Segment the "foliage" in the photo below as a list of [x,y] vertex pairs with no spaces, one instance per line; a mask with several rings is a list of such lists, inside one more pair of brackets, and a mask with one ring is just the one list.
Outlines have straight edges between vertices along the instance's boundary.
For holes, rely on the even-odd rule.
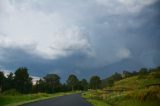
[[49,74],[45,76],[44,79],[46,83],[46,88],[48,92],[49,93],[58,92],[59,91],[61,86],[60,81],[60,77],[56,74]]
[[22,68],[18,68],[15,73],[14,83],[16,90],[22,93],[29,93],[32,89],[32,78],[29,77],[28,69],[24,67],[20,67]]
[[139,72],[139,77],[137,78],[141,79],[146,77],[148,73],[148,70],[145,68],[141,68]]
[[47,93],[64,92],[74,90],[81,90],[86,91],[90,88],[91,89],[107,88],[116,89],[128,90],[143,89],[147,86],[153,84],[159,84],[160,80],[160,67],[150,69],[142,68],[138,71],[132,71],[134,72],[127,71],[123,71],[123,73],[122,74],[118,73],[117,72],[103,80],[101,80],[99,76],[93,76],[91,77],[89,82],[88,83],[86,79],[79,80],[74,74],[70,75],[65,83],[61,84],[60,79],[60,77],[56,74],[48,74],[41,79],[37,81],[37,82],[34,86],[32,83],[32,79],[29,75],[28,70],[26,67],[21,67],[17,69],[14,74],[12,73],[6,76],[2,73],[4,72],[0,72],[0,91],[4,92],[9,90],[16,89],[18,92],[26,94],[31,93],[40,93],[38,92]]
[[67,83],[70,88],[71,86],[72,91],[74,91],[78,85],[79,81],[77,77],[76,76],[72,74],[71,76],[70,74],[67,80]]
[[160,71],[155,72],[151,73],[151,75],[153,78],[160,79]]
[[33,92],[37,93],[40,92],[46,92],[46,84],[44,80],[41,79],[36,82],[36,85],[33,86]]
[[110,106],[110,105],[101,100],[92,99],[88,99],[88,103],[89,102],[95,106]]
[[5,77],[3,72],[0,71],[0,92],[3,90],[4,86]]
[[121,74],[116,72],[117,73],[115,73],[109,77],[102,81],[103,85],[103,87],[107,86],[112,87],[113,86],[115,81],[118,81],[122,79],[122,75]]
[[4,89],[6,90],[13,89],[14,85],[14,75],[11,71],[11,74],[10,72],[8,76],[7,74],[7,78],[5,80],[5,84]]
[[[82,96],[83,98],[88,99],[86,100],[92,104],[92,105],[97,106],[111,106],[105,102],[105,101],[97,99],[95,93],[96,92],[97,94],[97,91],[88,91],[82,94]],[[93,92],[94,92],[94,93],[93,94]]]
[[107,78],[106,85],[107,86],[112,87],[114,84],[114,80],[111,78]]
[[135,90],[131,92],[127,93],[127,95],[125,95],[129,98],[132,98],[137,99],[142,101],[151,100],[151,101],[154,100],[160,100],[160,88],[158,87],[152,87],[143,89],[137,90]]
[[89,87],[89,85],[86,79],[82,79],[80,82],[80,90],[82,90],[87,91]]
[[[145,74],[142,74],[146,76],[142,79],[141,77],[139,80],[139,74],[136,76],[126,78],[119,81],[116,81],[114,85],[111,87],[107,87],[106,89],[102,90],[92,90],[88,91],[83,94],[83,97],[90,101],[96,105],[96,102],[92,102],[92,100],[101,101],[112,106],[150,106],[159,106],[160,102],[160,89],[159,84],[160,80],[159,77],[155,77],[155,75],[158,75],[159,71],[156,71],[152,69],[153,70]],[[112,91],[107,91],[107,89],[110,90]],[[123,90],[125,91],[120,91]]]
[[90,79],[90,88],[93,89],[97,89],[101,88],[101,80],[99,76],[92,76]]
[[11,90],[7,90],[2,93],[2,95],[6,95],[15,96],[20,95],[22,94],[15,89],[9,89]]
[[70,75],[67,81],[67,84],[61,84],[60,79],[60,77],[56,74],[48,74],[41,79],[36,82],[37,83],[33,85],[32,82],[32,78],[30,76],[26,67],[21,67],[17,69],[14,74],[12,73],[11,73],[6,76],[4,76],[3,72],[0,72],[0,88],[3,92],[7,93],[6,92],[14,91],[13,89],[17,90],[14,92],[16,93],[16,91],[21,93],[23,94],[36,93],[49,93],[64,92],[74,90],[88,90],[88,85],[89,85],[86,79],[82,79],[80,82],[77,77],[78,76],[72,75]]

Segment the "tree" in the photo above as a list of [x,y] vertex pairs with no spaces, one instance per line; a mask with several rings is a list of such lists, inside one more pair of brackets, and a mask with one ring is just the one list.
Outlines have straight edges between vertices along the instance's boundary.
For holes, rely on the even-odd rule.
[[109,78],[112,79],[114,81],[118,81],[122,79],[122,75],[116,72],[117,73],[115,73]]
[[138,72],[137,71],[133,71],[132,74],[132,76],[134,76],[138,75]]
[[71,76],[70,74],[67,80],[67,83],[70,88],[71,86],[71,88],[73,92],[78,85],[79,81],[77,77],[75,75],[71,74]]
[[5,77],[3,72],[0,71],[0,92],[3,90],[4,86]]
[[103,80],[102,81],[102,87],[104,87],[109,86],[109,87],[113,86],[115,81],[118,81],[122,79],[122,75],[119,73],[115,72],[114,74],[107,78]]
[[87,91],[88,89],[88,83],[86,79],[82,79],[80,82],[81,90],[83,90]]
[[5,88],[6,90],[11,89],[15,88],[14,87],[14,74],[12,72],[8,75],[7,76],[5,83]]
[[123,75],[122,76],[123,78],[127,78],[132,76],[132,73],[128,71],[123,71]]
[[61,89],[62,93],[63,92],[69,91],[69,89],[67,85],[68,84],[63,83],[65,84],[62,84]]
[[44,78],[48,88],[49,92],[51,93],[60,91],[60,85],[61,87],[60,81],[60,77],[56,74],[49,74],[44,77]]
[[141,68],[139,71],[139,77],[137,78],[145,78],[148,73],[148,69],[144,68]]
[[106,82],[107,84],[106,85],[110,87],[112,87],[114,84],[114,80],[113,79],[109,77],[109,79],[108,77]]
[[15,85],[16,90],[22,93],[30,93],[32,89],[32,79],[30,76],[29,78],[28,69],[24,67],[21,67],[17,69],[15,73],[14,83]]
[[144,75],[148,74],[148,69],[144,68],[142,68],[139,70],[139,74]]
[[90,88],[93,89],[99,89],[101,86],[101,80],[99,76],[92,76],[90,80]]
[[34,88],[35,91],[33,92],[45,92],[45,88],[46,84],[44,80],[40,79],[41,80],[38,80],[34,86],[35,90]]
[[148,72],[149,73],[156,72],[160,72],[160,66],[157,66],[159,67],[149,69]]

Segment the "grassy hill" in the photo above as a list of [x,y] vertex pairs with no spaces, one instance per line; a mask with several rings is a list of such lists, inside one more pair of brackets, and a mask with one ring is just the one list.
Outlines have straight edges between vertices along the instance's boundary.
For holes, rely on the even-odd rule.
[[[138,75],[131,77],[126,78],[119,81],[116,81],[112,87],[105,87],[104,89],[100,90],[91,90],[83,94],[83,97],[88,99],[88,101],[89,101],[96,105],[94,106],[101,106],[101,105],[98,104],[98,101],[103,101],[103,105],[104,103],[106,104],[102,106],[107,106],[109,105],[112,106],[160,106],[160,76],[159,78],[160,72],[159,71],[155,72],[152,72],[148,74],[142,76]],[[95,104],[95,100],[98,100],[97,103],[96,102]]]
[[147,75],[143,78],[139,78],[139,76],[130,77],[125,79],[123,79],[119,81],[115,82],[114,86],[112,87],[115,88],[122,88],[135,89],[139,89],[144,88],[149,85],[154,84],[160,84],[160,78],[156,78],[152,75],[154,74],[158,74],[160,72],[152,72],[154,73],[149,73],[151,74]]

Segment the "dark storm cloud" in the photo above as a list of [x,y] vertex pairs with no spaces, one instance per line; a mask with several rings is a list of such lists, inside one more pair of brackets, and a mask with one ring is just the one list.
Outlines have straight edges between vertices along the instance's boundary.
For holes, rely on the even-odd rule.
[[[87,72],[84,71],[87,71],[87,68],[82,68],[82,64],[83,65],[85,66],[86,61],[91,62],[91,61],[87,55],[79,52],[75,53],[74,54],[67,57],[63,57],[56,60],[48,60],[40,58],[35,55],[32,55],[28,54],[21,49],[13,48],[7,48],[9,49],[3,48],[3,49],[1,48],[0,50],[4,52],[3,57],[4,55],[5,60],[0,60],[1,67],[2,69],[5,68],[5,69],[14,71],[18,68],[16,67],[23,67],[23,66],[28,68],[29,69],[29,73],[35,76],[38,76],[43,77],[45,74],[50,73],[54,73],[59,74],[62,78],[63,76],[63,81],[67,76],[67,75],[71,74],[71,73],[79,75],[81,74],[85,77],[87,77],[88,74],[82,74]],[[88,71],[90,71],[89,69]],[[82,78],[81,76],[80,78]],[[80,72],[81,71],[83,72]]]
[[[91,24],[93,31],[95,42],[93,42],[95,46],[95,50],[100,51],[104,51],[99,53],[99,54],[103,59],[108,56],[111,55],[111,57],[113,57],[114,52],[115,53],[114,49],[118,50],[118,48],[123,48],[123,47],[129,50],[131,54],[130,59],[135,61],[139,60],[138,61],[146,67],[153,67],[158,65],[160,63],[156,63],[153,58],[159,54],[159,47],[160,33],[159,14],[159,2],[158,0],[155,4],[148,6],[147,6],[141,10],[138,14],[125,14],[111,15],[105,14],[105,17],[104,15],[99,19],[93,21],[96,23]],[[110,58],[112,60],[115,58]]]

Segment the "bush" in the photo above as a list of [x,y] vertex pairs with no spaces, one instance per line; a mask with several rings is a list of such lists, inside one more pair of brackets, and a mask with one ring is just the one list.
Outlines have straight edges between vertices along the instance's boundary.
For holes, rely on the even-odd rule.
[[154,72],[150,74],[154,77],[152,78],[155,78],[160,79],[160,72]]
[[10,95],[14,96],[17,95],[21,95],[21,93],[20,93],[14,89],[10,89],[12,90],[7,90],[2,93],[4,95]]
[[133,91],[128,93],[126,96],[129,98],[133,99],[137,99],[141,101],[152,100],[160,100],[160,88],[158,87],[152,87],[150,88],[138,90]]

